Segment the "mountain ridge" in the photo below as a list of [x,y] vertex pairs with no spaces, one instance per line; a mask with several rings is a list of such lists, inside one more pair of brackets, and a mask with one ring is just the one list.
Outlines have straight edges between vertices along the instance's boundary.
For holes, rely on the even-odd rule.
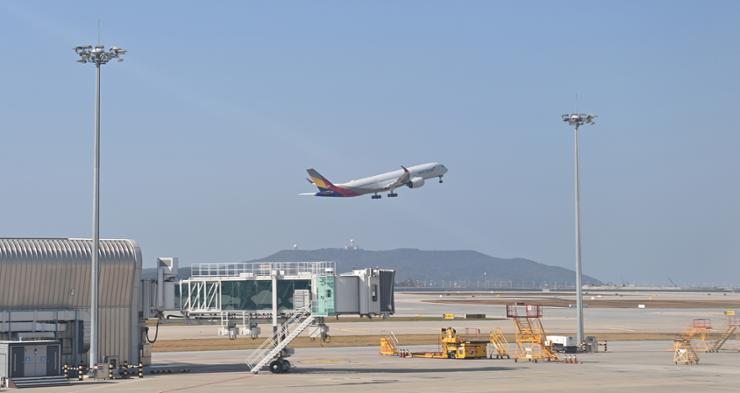
[[[409,287],[458,288],[462,289],[509,288],[527,289],[532,288],[575,288],[575,271],[566,268],[544,264],[525,258],[498,258],[473,250],[422,250],[414,248],[400,248],[389,250],[376,250],[333,248],[322,248],[313,250],[281,250],[266,257],[244,262],[286,262],[309,261],[332,261],[336,263],[336,269],[338,273],[348,272],[356,268],[378,267],[396,270],[396,282],[403,286]],[[156,268],[143,269],[142,278],[156,279]],[[603,283],[594,277],[583,275],[584,285],[598,285]],[[190,277],[190,268],[182,265],[177,278],[184,279]]]
[[[480,286],[525,288],[534,287],[575,287],[575,271],[561,267],[543,264],[526,258],[498,258],[473,250],[422,250],[414,248],[400,248],[389,250],[375,250],[332,248],[322,248],[313,250],[282,250],[266,257],[248,262],[334,261],[337,265],[337,271],[341,273],[356,268],[376,267],[396,269],[396,282],[429,286],[445,286],[445,282],[458,282],[454,285]],[[583,275],[583,284],[598,285],[602,282],[592,276]]]

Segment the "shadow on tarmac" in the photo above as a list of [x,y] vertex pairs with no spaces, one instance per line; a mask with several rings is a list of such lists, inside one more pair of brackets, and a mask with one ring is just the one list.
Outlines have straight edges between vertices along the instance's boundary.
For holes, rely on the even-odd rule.
[[[416,368],[412,367],[404,368],[371,368],[359,367],[355,368],[347,367],[309,367],[295,366],[288,372],[291,374],[370,374],[374,373],[393,374],[434,373],[438,373],[443,370],[445,373],[466,372],[490,372],[511,370],[514,368],[508,367],[497,367],[493,366],[483,367],[457,368],[446,368],[442,367],[430,368]],[[249,369],[242,363],[230,364],[212,364],[206,365],[200,364],[179,363],[175,364],[150,367],[144,371],[149,376],[178,374],[183,373],[183,370],[190,370],[186,373],[197,374],[238,372],[249,372]],[[267,370],[264,370],[260,373],[271,373]]]
[[345,368],[329,367],[325,368],[313,367],[297,367],[290,370],[290,373],[299,374],[343,374],[348,373],[355,374],[372,373],[395,374],[424,373],[438,373],[443,372],[447,373],[466,372],[504,371],[514,369],[507,367],[482,367],[460,368],[445,368],[441,367],[435,368],[414,368],[412,367],[406,368]]
[[249,372],[249,368],[244,363],[228,364],[209,364],[175,363],[170,364],[152,366],[145,368],[145,375],[149,376],[178,374],[187,373],[193,374],[210,373],[239,372]]

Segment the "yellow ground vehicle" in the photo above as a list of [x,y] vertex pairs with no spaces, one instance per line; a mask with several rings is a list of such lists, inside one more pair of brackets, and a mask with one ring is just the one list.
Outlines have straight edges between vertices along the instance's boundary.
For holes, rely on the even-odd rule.
[[400,348],[398,341],[391,332],[387,337],[380,338],[380,353],[384,355],[392,355],[404,357],[430,358],[439,359],[482,359],[487,357],[487,349],[488,339],[468,339],[458,336],[454,328],[449,327],[442,329],[439,341],[439,346],[440,350],[437,352],[410,352]]
[[475,359],[486,358],[488,340],[479,340],[465,339],[459,336],[454,328],[449,327],[442,329],[440,337],[440,352],[434,353],[429,357],[439,357],[453,359]]

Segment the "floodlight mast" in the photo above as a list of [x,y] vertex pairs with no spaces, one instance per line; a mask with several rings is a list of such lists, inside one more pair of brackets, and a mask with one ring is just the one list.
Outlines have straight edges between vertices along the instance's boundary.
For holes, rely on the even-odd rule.
[[596,115],[580,113],[574,113],[572,114],[562,114],[562,120],[575,128],[574,138],[575,150],[575,231],[576,239],[575,243],[576,253],[576,303],[578,324],[576,337],[579,348],[583,348],[584,344],[584,324],[583,313],[582,274],[581,251],[581,230],[580,207],[580,186],[579,129],[582,124],[590,125],[595,124],[593,120],[597,117]]
[[91,256],[91,272],[90,329],[89,374],[94,375],[98,361],[99,305],[99,260],[99,204],[100,154],[100,66],[116,58],[119,62],[123,61],[122,56],[128,51],[114,46],[107,51],[102,45],[91,46],[90,45],[73,48],[80,58],[77,62],[84,63],[93,63],[96,67],[96,84],[94,158],[93,203],[93,232]]

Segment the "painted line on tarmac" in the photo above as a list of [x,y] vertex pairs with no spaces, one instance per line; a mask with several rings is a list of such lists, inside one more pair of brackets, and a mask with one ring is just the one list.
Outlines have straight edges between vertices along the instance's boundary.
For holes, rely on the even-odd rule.
[[361,330],[352,329],[340,328],[334,328],[334,330],[345,332],[349,332],[360,333],[369,334],[371,333],[367,333]]
[[626,331],[629,332],[637,332],[637,330],[636,329],[620,328],[607,328],[610,330]]
[[181,387],[168,390],[162,390],[158,393],[165,393],[181,391],[188,390],[196,388],[202,388],[200,387],[215,385],[228,382],[231,382],[243,379],[250,378],[255,375],[247,375],[229,379],[212,382],[198,384],[186,386]]

